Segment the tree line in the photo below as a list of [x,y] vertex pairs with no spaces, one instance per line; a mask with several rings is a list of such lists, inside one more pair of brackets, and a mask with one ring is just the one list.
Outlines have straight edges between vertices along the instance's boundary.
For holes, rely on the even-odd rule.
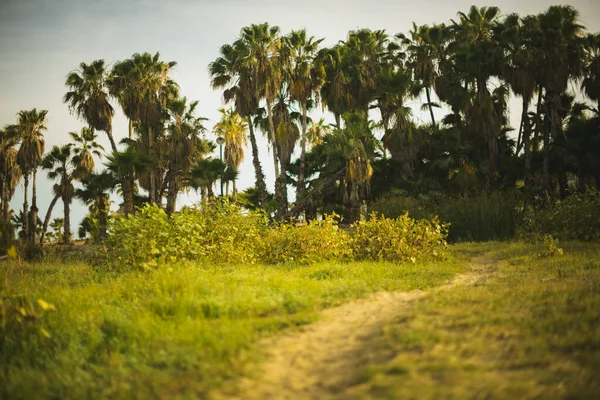
[[[121,212],[132,215],[143,202],[155,203],[174,213],[178,194],[187,187],[199,191],[203,200],[213,198],[215,182],[232,183],[231,195],[238,195],[235,183],[246,145],[250,144],[256,186],[243,195],[253,206],[272,209],[275,218],[282,219],[303,214],[312,219],[318,210],[338,210],[349,220],[357,219],[362,202],[388,193],[469,195],[475,192],[518,189],[528,196],[543,193],[551,197],[565,196],[571,187],[600,186],[600,35],[585,31],[573,6],[553,6],[538,15],[501,14],[497,7],[472,7],[446,24],[414,26],[407,34],[390,35],[382,30],[361,29],[349,32],[347,38],[328,48],[304,29],[281,34],[279,27],[263,23],[242,28],[237,40],[220,48],[219,56],[207,67],[213,89],[221,91],[226,108],[212,131],[224,139],[224,161],[208,156],[217,145],[206,137],[205,119],[195,114],[198,102],[187,102],[169,73],[177,63],[162,61],[159,54],[137,54],[108,68],[102,59],[82,64],[67,76],[64,102],[87,126],[79,133],[71,133],[72,144],[54,148],[44,156],[45,111],[32,110],[19,112],[17,124],[5,126],[0,137],[2,218],[9,218],[8,204],[19,181],[24,180],[25,192],[21,223],[24,236],[35,241],[37,216],[36,173],[42,167],[55,182],[52,206],[61,198],[65,208],[63,240],[70,241],[69,203],[76,196],[91,207],[87,223],[100,240],[106,232],[108,193],[116,187],[123,199]],[[267,136],[275,174],[274,198],[268,192],[256,138],[257,131]],[[119,147],[112,136],[112,119],[117,105],[128,119],[128,134]],[[520,123],[511,139],[507,98],[512,93],[523,101]],[[92,155],[105,151],[95,141],[97,131],[107,135],[111,148],[104,153],[106,170],[95,174]],[[430,121],[416,119],[408,103],[421,100]],[[333,114],[333,125],[311,117],[319,107]],[[296,202],[289,205],[288,187],[295,187]],[[445,112],[444,118],[436,119],[435,108]],[[27,201],[30,180],[32,188],[31,205]],[[577,94],[585,96],[590,102],[578,102]],[[40,231],[42,239],[48,224],[45,220]]]

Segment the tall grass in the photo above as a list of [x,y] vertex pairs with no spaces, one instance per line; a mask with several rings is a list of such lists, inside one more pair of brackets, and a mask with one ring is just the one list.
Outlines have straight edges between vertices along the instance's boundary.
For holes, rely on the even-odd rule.
[[520,217],[520,201],[516,195],[496,192],[483,195],[452,197],[448,196],[432,197],[412,197],[392,196],[379,199],[371,205],[371,209],[377,212],[382,213],[387,217],[394,218],[406,212],[412,217],[418,219],[422,218],[431,219],[437,216],[444,223],[449,223],[448,242],[505,240],[515,238],[518,229]]

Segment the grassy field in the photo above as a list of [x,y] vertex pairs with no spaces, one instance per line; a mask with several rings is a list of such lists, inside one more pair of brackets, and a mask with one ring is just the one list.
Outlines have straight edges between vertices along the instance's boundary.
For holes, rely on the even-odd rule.
[[[313,265],[252,266],[236,265],[225,267],[198,264],[166,265],[153,272],[117,274],[98,272],[84,264],[0,264],[3,285],[0,342],[0,398],[202,398],[217,387],[230,384],[262,359],[255,343],[263,338],[316,321],[321,310],[378,291],[403,291],[434,288],[403,311],[364,349],[375,362],[357,371],[355,382],[340,398],[373,399],[377,398],[590,399],[600,393],[600,381],[595,374],[600,368],[600,244],[569,243],[563,246],[565,254],[541,258],[542,245],[492,243],[451,245],[452,256],[446,262],[396,263],[325,263]],[[459,273],[475,274],[475,283],[435,289]]]
[[2,295],[2,322],[0,338],[0,398],[22,399],[41,398],[186,398],[203,397],[208,391],[241,374],[248,363],[259,361],[261,355],[252,349],[257,340],[283,330],[316,321],[320,310],[378,291],[425,289],[443,284],[464,268],[464,259],[454,257],[443,263],[390,264],[381,263],[318,264],[311,266],[252,266],[234,265],[223,267],[197,264],[169,265],[148,273],[109,274],[97,272],[84,264],[0,264],[0,281],[4,285]]
[[458,245],[453,247],[456,252],[472,257],[484,257],[480,260],[499,260],[496,270],[485,275],[473,286],[460,286],[417,301],[410,311],[398,316],[394,324],[388,326],[383,337],[368,350],[378,354],[376,358],[387,361],[366,367],[362,372],[363,383],[354,393],[354,398],[367,399],[381,398],[460,399],[597,399],[600,392],[600,258],[600,245],[572,243],[564,246],[564,255],[547,258],[538,257],[541,247],[521,244]]

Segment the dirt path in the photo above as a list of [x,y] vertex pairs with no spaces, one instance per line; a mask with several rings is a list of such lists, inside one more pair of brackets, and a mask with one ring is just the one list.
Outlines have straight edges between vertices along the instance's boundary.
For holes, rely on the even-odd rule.
[[415,300],[440,290],[448,290],[458,285],[470,285],[486,279],[486,275],[496,268],[497,262],[487,257],[477,257],[472,260],[469,273],[458,275],[448,284],[426,291],[417,290],[409,292],[383,292],[375,293],[365,299],[355,301],[324,311],[321,321],[306,327],[304,331],[285,334],[263,341],[260,345],[267,354],[267,361],[261,365],[257,379],[244,378],[235,393],[224,391],[213,396],[214,399],[276,399],[280,400],[295,399],[331,399],[350,386],[356,381],[356,372],[362,367],[374,361],[367,348],[369,342],[380,336],[385,325],[408,309]]

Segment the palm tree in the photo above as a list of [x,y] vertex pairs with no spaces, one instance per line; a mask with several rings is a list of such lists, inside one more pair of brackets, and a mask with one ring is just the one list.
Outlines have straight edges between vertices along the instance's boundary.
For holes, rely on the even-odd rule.
[[219,159],[209,158],[202,158],[198,160],[189,173],[188,178],[188,185],[195,190],[200,190],[202,199],[204,202],[214,198],[214,192],[213,188],[217,180],[222,179],[228,166]]
[[533,57],[532,43],[529,36],[532,28],[532,18],[521,20],[517,14],[511,14],[506,17],[503,23],[499,25],[497,35],[500,44],[505,50],[506,56],[501,77],[507,82],[514,93],[522,98],[522,113],[515,155],[519,155],[520,150],[524,149],[525,170],[524,168],[525,183],[528,188],[531,184],[531,135],[532,125],[529,116],[529,108],[537,85],[536,80],[536,68]]
[[237,41],[232,45],[223,45],[220,50],[220,57],[209,64],[209,72],[213,89],[225,89],[223,93],[223,100],[227,103],[233,102],[235,110],[242,119],[246,119],[249,132],[255,176],[255,186],[258,193],[258,199],[259,205],[266,205],[268,198],[264,175],[258,153],[258,148],[252,122],[252,117],[257,114],[259,101],[253,89],[254,85],[249,64],[242,61],[248,56],[249,49],[242,42]]
[[115,181],[114,177],[109,171],[105,171],[99,174],[91,173],[82,180],[83,188],[75,190],[75,196],[89,207],[91,215],[98,217],[98,233],[94,238],[97,244],[106,236],[109,207],[109,193],[114,189]]
[[[158,51],[154,56],[149,53],[135,54],[129,59],[115,64],[111,73],[108,84],[112,96],[117,98],[130,122],[130,139],[132,135],[133,122],[138,121],[145,125],[147,133],[148,153],[155,161],[157,157],[155,146],[155,130],[160,123],[167,109],[168,100],[178,97],[178,86],[169,76],[170,71],[177,63],[173,61],[166,62],[160,61],[160,55]],[[156,163],[149,173],[149,196],[151,204],[157,202],[158,187],[156,183]]]
[[[228,170],[236,171],[236,176],[240,165],[244,158],[244,148],[248,143],[248,125],[240,116],[240,115],[231,108],[226,110],[222,107],[219,111],[221,114],[221,120],[214,126],[213,131],[215,135],[223,137],[225,141],[224,157],[228,166]],[[236,180],[233,178],[233,195],[237,196]]]
[[135,213],[135,179],[149,170],[152,166],[153,162],[150,156],[139,150],[135,141],[127,141],[127,146],[125,150],[120,152],[114,152],[108,156],[105,164],[114,177],[120,182],[123,199],[123,212],[127,215]]
[[69,132],[74,144],[73,151],[79,164],[76,170],[83,173],[91,173],[94,169],[95,165],[94,156],[101,157],[101,151],[105,151],[103,147],[95,141],[97,137],[94,132],[94,131],[88,128],[84,127],[78,135],[76,132]]
[[13,126],[7,126],[4,130],[0,130],[0,198],[2,205],[1,215],[3,220],[8,220],[9,216],[9,204],[14,194],[16,188],[22,176],[21,170],[17,162],[17,152],[16,145],[18,144],[19,134],[17,127]]
[[313,36],[308,37],[305,29],[298,31],[293,31],[283,38],[285,56],[290,57],[285,74],[290,93],[291,99],[297,101],[300,105],[302,115],[301,126],[301,141],[300,168],[298,177],[297,190],[297,198],[301,198],[304,195],[305,187],[306,138],[308,118],[307,113],[310,100],[318,100],[319,91],[325,77],[325,70],[322,64],[317,63],[315,59],[318,52],[318,48],[323,39],[316,40]]
[[351,221],[356,220],[360,214],[360,204],[368,193],[370,180],[373,173],[372,163],[376,156],[380,145],[372,134],[373,127],[366,114],[362,112],[347,113],[342,116],[344,120],[344,128],[335,130],[330,134],[324,137],[323,143],[315,148],[316,152],[322,151],[324,156],[323,163],[330,170],[329,175],[333,176],[340,174],[339,184],[342,194],[342,203],[348,206],[347,218]]
[[104,60],[96,60],[89,64],[82,62],[77,70],[73,71],[67,75],[66,85],[69,87],[69,91],[65,94],[63,101],[68,104],[71,111],[88,124],[90,129],[104,131],[108,137],[113,151],[117,151],[116,144],[112,134],[112,119],[114,115],[114,110],[109,101],[109,95],[107,89],[107,73]]
[[329,125],[326,125],[324,117],[316,121],[312,120],[309,127],[307,131],[306,138],[311,148],[323,142],[323,137],[328,134],[330,130]]
[[201,137],[205,131],[202,122],[207,119],[194,116],[198,101],[187,103],[187,99],[185,97],[175,100],[171,100],[168,105],[170,120],[167,127],[166,146],[166,155],[168,167],[164,181],[168,187],[167,200],[167,214],[175,213],[177,196],[181,188],[184,177],[187,176],[195,161],[205,153],[212,150]]
[[[242,28],[239,39],[236,41],[237,47],[247,49],[246,55],[240,60],[242,65],[251,72],[252,84],[251,89],[255,98],[266,100],[266,108],[269,125],[269,138],[273,146],[274,157],[278,160],[275,129],[272,112],[272,104],[280,93],[282,81],[282,63],[285,57],[281,57],[280,48],[281,41],[279,35],[279,27],[275,26],[270,27],[267,22],[262,24],[252,24],[251,26]],[[279,170],[275,164],[275,171],[276,181],[279,177]]]
[[581,77],[583,73],[585,56],[584,50],[585,40],[583,26],[579,24],[579,13],[572,6],[551,6],[547,11],[538,16],[538,28],[535,46],[536,51],[534,57],[539,61],[540,82],[545,90],[545,101],[546,113],[549,123],[549,129],[544,129],[543,183],[546,190],[550,188],[549,158],[550,150],[550,139],[555,140],[562,135],[562,118],[559,112],[561,105],[560,96],[567,90],[568,82]]
[[[74,193],[73,179],[79,164],[78,157],[73,155],[72,144],[68,144],[61,147],[55,146],[50,151],[44,158],[41,164],[42,168],[48,170],[48,178],[53,180],[58,179],[58,183],[54,186],[55,198],[58,196],[62,199],[64,207],[64,223],[63,244],[69,244],[71,239],[70,220],[70,206]],[[49,207],[42,231],[42,236],[44,235],[55,201]]]
[[[437,126],[433,112],[433,107],[440,107],[431,101],[431,90],[434,84],[436,75],[435,66],[435,48],[433,44],[432,36],[435,38],[435,34],[438,28],[431,29],[428,25],[418,26],[413,22],[413,29],[409,31],[410,39],[402,34],[395,36],[400,39],[405,48],[406,53],[408,54],[407,67],[412,71],[415,82],[420,90],[425,90],[427,102],[424,106],[428,107],[433,126]],[[432,31],[434,35],[430,35]]]
[[[17,154],[17,163],[23,173],[25,181],[23,213],[26,217],[23,224],[23,230],[28,241],[33,241],[36,233],[35,229],[29,230],[29,224],[34,225],[37,218],[38,211],[37,206],[36,176],[37,169],[41,162],[43,156],[45,144],[42,132],[47,129],[46,124],[46,120],[47,110],[41,110],[38,112],[35,108],[28,111],[20,111],[18,114],[18,121],[17,125],[21,144]],[[27,196],[30,174],[32,177],[32,203],[30,213],[28,213],[28,201]]]

